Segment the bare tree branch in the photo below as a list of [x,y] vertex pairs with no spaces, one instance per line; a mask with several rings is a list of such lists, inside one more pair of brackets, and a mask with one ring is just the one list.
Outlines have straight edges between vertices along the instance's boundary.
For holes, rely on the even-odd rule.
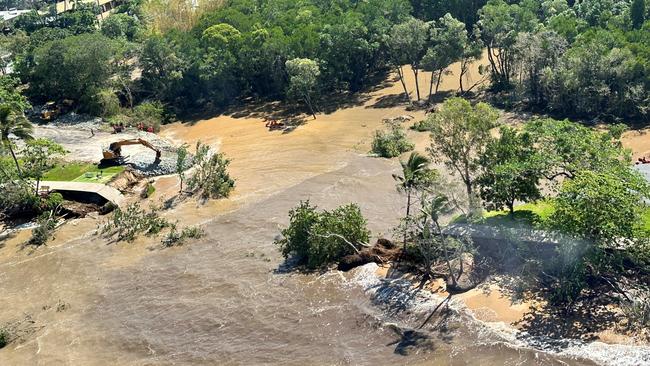
[[[343,236],[339,234],[333,233],[328,233],[327,235],[317,234],[310,232],[311,235],[315,235],[315,236],[327,239],[334,237],[342,240],[347,244],[353,248],[357,254],[361,254],[359,250],[356,246]],[[359,242],[358,245],[368,248],[372,246],[367,243]]]

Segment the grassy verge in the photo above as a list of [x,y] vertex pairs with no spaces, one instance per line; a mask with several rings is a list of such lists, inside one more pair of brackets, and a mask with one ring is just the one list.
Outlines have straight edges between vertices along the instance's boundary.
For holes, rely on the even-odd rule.
[[489,211],[483,214],[485,224],[495,226],[505,226],[509,227],[524,226],[528,226],[541,227],[544,222],[551,216],[555,209],[550,201],[541,201],[536,203],[528,203],[515,207],[514,214],[511,215],[508,211]]
[[[517,206],[512,215],[507,211],[490,211],[484,212],[483,217],[480,223],[485,225],[494,226],[517,227],[541,227],[544,221],[553,213],[554,209],[552,203],[547,201],[542,201],[535,203],[529,203]],[[453,223],[467,223],[467,218],[462,215],[452,220]]]
[[[506,211],[488,211],[483,214],[482,224],[493,226],[516,227],[532,227],[542,228],[545,221],[553,214],[554,210],[552,201],[541,201],[536,203],[528,203],[515,207],[515,213],[511,215]],[[650,234],[650,207],[648,207],[643,214],[639,228],[642,232]],[[453,220],[453,223],[463,223],[468,222],[464,216],[459,216]]]
[[58,165],[46,173],[43,180],[50,181],[72,181],[79,182],[102,183],[106,183],[112,179],[116,175],[124,171],[124,167],[120,166],[101,168],[94,164],[76,163],[68,163]]

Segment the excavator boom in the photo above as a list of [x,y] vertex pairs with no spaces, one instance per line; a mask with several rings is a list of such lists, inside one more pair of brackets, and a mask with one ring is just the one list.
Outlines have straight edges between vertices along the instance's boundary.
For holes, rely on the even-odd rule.
[[103,161],[113,161],[120,160],[122,157],[121,149],[123,146],[136,145],[142,145],[156,152],[156,161],[159,161],[161,156],[161,151],[153,146],[152,144],[145,140],[139,138],[137,139],[124,140],[111,143],[109,147],[103,151]]

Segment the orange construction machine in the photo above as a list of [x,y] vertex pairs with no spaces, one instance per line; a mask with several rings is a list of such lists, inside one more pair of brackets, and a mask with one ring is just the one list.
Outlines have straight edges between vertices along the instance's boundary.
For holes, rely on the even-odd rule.
[[139,139],[124,140],[111,143],[108,148],[103,150],[103,163],[116,163],[120,164],[123,163],[122,147],[130,145],[142,145],[151,149],[156,152],[156,161],[159,161],[161,157],[161,151],[153,146],[152,144],[142,139],[138,138]]

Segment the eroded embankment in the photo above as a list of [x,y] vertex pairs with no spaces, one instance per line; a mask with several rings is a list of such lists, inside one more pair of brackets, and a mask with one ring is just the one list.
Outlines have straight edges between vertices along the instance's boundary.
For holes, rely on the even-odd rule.
[[[447,293],[434,293],[427,289],[419,289],[416,283],[407,278],[386,278],[376,264],[372,263],[354,270],[349,285],[361,287],[375,305],[383,310],[380,316],[385,326],[391,327],[404,337],[418,339],[420,344],[435,343],[435,339],[446,336],[457,336],[465,333],[473,342],[497,349],[502,347],[511,351],[530,355],[543,364],[563,363],[576,364],[591,364],[626,366],[646,365],[650,363],[650,347],[625,344],[608,344],[600,341],[586,342],[574,339],[545,337],[536,336],[514,327],[512,323],[523,318],[527,311],[527,304],[513,304],[508,297],[498,292],[498,288],[478,288],[465,293],[448,297]],[[406,352],[410,348],[417,349],[416,343],[405,342],[404,347]]]

